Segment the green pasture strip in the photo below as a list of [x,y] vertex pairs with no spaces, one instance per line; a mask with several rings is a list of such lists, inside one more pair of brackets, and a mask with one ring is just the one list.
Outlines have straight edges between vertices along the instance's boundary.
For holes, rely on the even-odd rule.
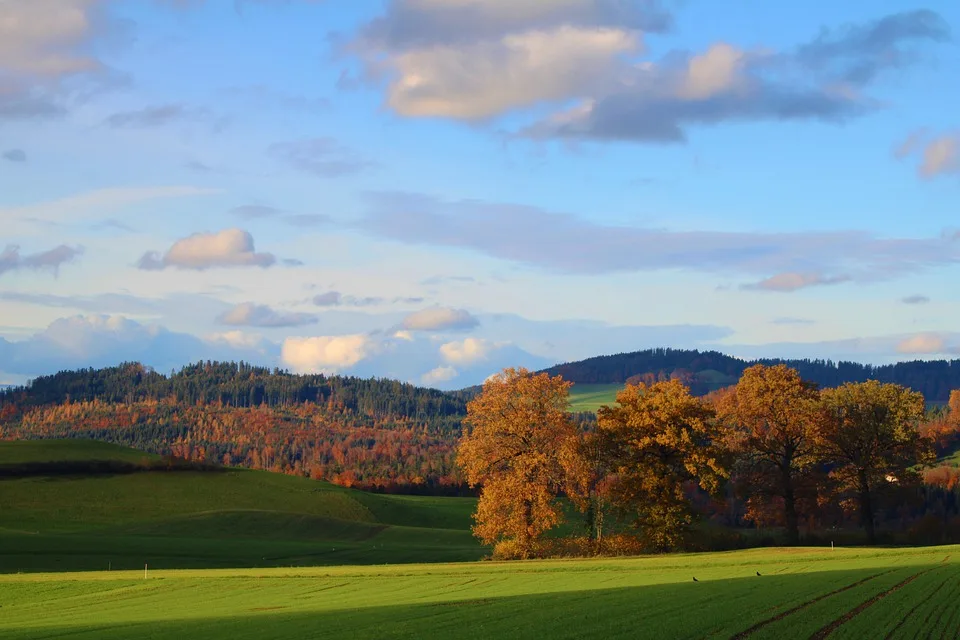
[[612,405],[616,403],[616,393],[626,386],[622,384],[585,384],[579,383],[573,385],[570,391],[569,402],[569,411],[574,412],[595,412],[603,405]]
[[735,552],[612,559],[348,567],[147,572],[99,572],[0,576],[0,638],[34,638],[225,637],[233,638],[322,637],[393,638],[439,637],[680,638],[729,637],[806,600],[886,569],[891,572],[819,603],[792,616],[779,637],[809,637],[793,633],[798,629],[818,628],[906,575],[939,565],[953,547],[913,549],[766,549]]
[[114,461],[134,463],[159,460],[161,456],[109,443],[82,439],[42,439],[38,440],[4,441],[0,443],[0,466],[60,461]]

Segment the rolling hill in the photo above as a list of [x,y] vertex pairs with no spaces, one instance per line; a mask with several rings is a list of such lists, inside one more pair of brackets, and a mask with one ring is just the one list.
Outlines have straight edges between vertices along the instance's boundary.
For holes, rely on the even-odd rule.
[[425,562],[477,559],[485,552],[469,531],[475,499],[372,494],[312,480],[268,472],[231,468],[216,470],[156,470],[149,467],[139,473],[101,473],[102,462],[133,463],[157,461],[158,457],[102,442],[45,440],[26,442],[0,442],[0,467],[45,463],[88,463],[89,472],[0,478],[0,572],[125,569],[142,568],[146,564],[155,568],[249,567]]
[[[561,375],[564,379],[574,382],[574,401],[589,407],[596,402],[612,402],[616,386],[641,380],[650,382],[659,379],[680,378],[695,394],[702,395],[736,382],[747,367],[757,363],[770,365],[783,363],[798,370],[803,377],[824,387],[832,387],[848,382],[859,382],[872,379],[904,385],[922,393],[929,403],[946,403],[951,390],[960,388],[960,360],[916,361],[877,366],[825,360],[793,360],[767,359],[748,361],[714,351],[662,349],[599,356],[579,361],[560,364],[544,370],[551,375]],[[607,385],[606,392],[597,397],[598,385]],[[583,396],[592,394],[589,400]]]

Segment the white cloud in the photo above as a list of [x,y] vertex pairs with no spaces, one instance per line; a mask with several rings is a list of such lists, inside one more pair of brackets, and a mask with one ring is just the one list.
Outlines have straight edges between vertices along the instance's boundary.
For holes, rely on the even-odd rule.
[[543,101],[559,101],[599,89],[599,85],[608,84],[617,55],[640,50],[640,39],[637,34],[618,29],[586,29],[565,26],[547,31],[531,31],[506,35],[497,40],[457,46],[440,46],[403,52],[392,58],[391,63],[399,76],[388,89],[388,103],[398,113],[409,116],[438,116],[468,119],[484,118],[517,108],[533,105]]
[[140,260],[138,266],[146,270],[160,270],[169,267],[184,269],[202,270],[217,267],[237,267],[256,266],[264,268],[274,265],[277,259],[272,253],[256,253],[253,238],[249,232],[236,228],[232,228],[213,233],[197,233],[174,243],[162,257],[155,252],[148,252]]
[[369,355],[376,348],[370,336],[359,334],[353,335],[308,337],[292,337],[284,340],[281,350],[281,361],[296,371],[302,373],[331,373],[354,366]]
[[94,70],[101,65],[97,60],[81,51],[81,46],[95,34],[95,18],[93,12],[101,2],[97,0],[4,0],[0,5],[0,68],[9,73],[53,77]]
[[413,331],[432,331],[469,330],[479,325],[479,321],[466,310],[446,307],[432,307],[410,314],[403,320],[402,328]]
[[951,350],[947,346],[944,338],[938,334],[928,333],[921,333],[902,340],[897,346],[897,351],[906,354],[937,354],[944,353]]
[[487,340],[471,337],[460,341],[453,341],[441,345],[439,350],[441,355],[446,362],[457,364],[470,364],[487,359],[491,351],[497,347]]
[[429,386],[450,381],[457,377],[459,374],[457,370],[450,366],[441,366],[433,369],[421,376],[421,382],[424,384]]
[[688,99],[704,99],[729,90],[742,81],[739,75],[744,66],[745,56],[743,52],[726,43],[719,43],[712,46],[704,53],[691,58],[679,94]]
[[255,346],[222,336],[218,339],[205,340],[189,334],[173,332],[159,326],[142,324],[119,315],[89,314],[57,319],[41,332],[20,341],[6,342],[0,339],[0,361],[5,372],[23,377],[47,374],[63,369],[112,366],[124,361],[138,361],[162,371],[168,371],[199,360],[255,360],[266,364],[274,361],[273,347],[265,342]]
[[239,326],[268,327],[290,327],[317,323],[317,317],[312,314],[296,312],[283,312],[277,311],[268,306],[251,302],[246,302],[237,305],[223,313],[217,320],[223,324]]
[[262,352],[266,351],[265,347],[268,343],[258,334],[252,334],[237,330],[214,333],[207,338],[210,342],[219,343],[223,343],[235,348],[252,349]]

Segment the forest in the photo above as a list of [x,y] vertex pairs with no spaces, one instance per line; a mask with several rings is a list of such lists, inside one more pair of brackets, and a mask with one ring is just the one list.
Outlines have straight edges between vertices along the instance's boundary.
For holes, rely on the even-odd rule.
[[200,362],[165,377],[138,363],[124,363],[116,367],[65,371],[35,379],[28,387],[0,391],[0,437],[7,439],[78,437],[102,440],[165,455],[232,466],[241,466],[328,480],[341,485],[386,492],[440,494],[470,493],[454,463],[454,450],[466,404],[461,394],[440,392],[390,380],[315,375],[305,376],[238,363]]
[[946,403],[951,390],[960,388],[960,360],[915,361],[876,366],[847,361],[764,359],[748,361],[714,351],[706,351],[660,348],[627,353],[599,356],[576,362],[560,364],[545,370],[552,375],[559,375],[572,383],[624,383],[642,381],[648,382],[676,378],[684,382],[695,395],[702,395],[736,382],[747,368],[755,364],[773,365],[782,364],[798,371],[803,378],[824,387],[832,387],[849,382],[863,382],[871,379],[905,386],[922,393],[928,403]]
[[[166,375],[134,362],[106,368],[63,371],[34,379],[29,386],[0,390],[0,439],[91,438],[203,463],[255,468],[330,481],[340,485],[381,492],[444,495],[477,495],[456,459],[468,402],[477,397],[479,387],[447,393],[386,379],[367,379],[345,376],[299,375],[240,362],[198,362]],[[618,376],[635,383],[651,384],[670,379],[682,382],[692,395],[709,397],[737,384],[742,361],[717,354],[663,349],[589,360],[561,369],[578,380],[615,379],[613,365],[620,361]],[[932,405],[925,411],[920,428],[930,436],[937,455],[945,455],[960,446],[945,405]],[[941,463],[923,471],[928,486],[952,492],[960,477],[956,466]],[[834,370],[853,379],[829,378],[832,382],[858,382],[862,372],[879,370],[866,367],[812,363],[812,370]],[[957,371],[955,364],[932,362],[926,375],[942,386],[951,379],[936,371]],[[571,418],[582,432],[597,429],[597,414],[577,414]],[[689,372],[713,371],[710,388],[705,390]],[[731,372],[722,385],[716,382],[724,358]],[[743,505],[728,522],[741,524]],[[889,370],[912,371],[913,362]],[[945,404],[950,395],[937,389]],[[796,368],[802,378],[815,384]]]

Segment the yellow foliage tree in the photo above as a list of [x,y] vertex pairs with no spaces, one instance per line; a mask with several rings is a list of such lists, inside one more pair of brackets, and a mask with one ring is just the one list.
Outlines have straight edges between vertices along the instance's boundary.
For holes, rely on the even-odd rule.
[[688,388],[676,379],[648,384],[629,385],[617,394],[617,405],[601,407],[598,411],[598,425],[600,436],[605,445],[607,460],[613,479],[610,485],[611,501],[622,511],[633,513],[645,546],[661,552],[682,547],[693,520],[693,512],[684,488],[687,483],[695,482],[706,491],[716,492],[726,472],[722,459],[722,451],[715,439],[714,410],[702,400],[691,395]]
[[557,376],[533,374],[525,369],[509,368],[485,381],[480,394],[468,403],[463,435],[457,450],[457,460],[471,486],[482,485],[473,531],[485,544],[493,544],[495,556],[526,558],[534,556],[542,534],[562,522],[562,512],[557,497],[561,491],[580,501],[584,491],[587,467],[580,454],[578,430],[567,411],[570,383]]
[[772,505],[779,507],[788,542],[795,545],[799,539],[798,501],[816,494],[816,487],[808,475],[818,461],[817,446],[817,430],[819,395],[814,385],[802,379],[797,371],[782,364],[771,366],[757,364],[746,369],[732,392],[723,393],[717,400],[717,414],[728,427],[728,445],[737,455],[739,472],[749,494],[748,505],[753,512],[760,514],[767,513]]
[[859,504],[861,523],[871,544],[875,543],[874,509],[876,492],[890,483],[905,485],[920,478],[913,466],[933,460],[932,451],[918,431],[925,414],[925,401],[922,394],[895,384],[882,384],[874,379],[861,383],[851,383],[821,391],[823,418],[820,430],[820,442],[824,458],[836,466],[833,473],[840,481],[841,488],[853,491]]

